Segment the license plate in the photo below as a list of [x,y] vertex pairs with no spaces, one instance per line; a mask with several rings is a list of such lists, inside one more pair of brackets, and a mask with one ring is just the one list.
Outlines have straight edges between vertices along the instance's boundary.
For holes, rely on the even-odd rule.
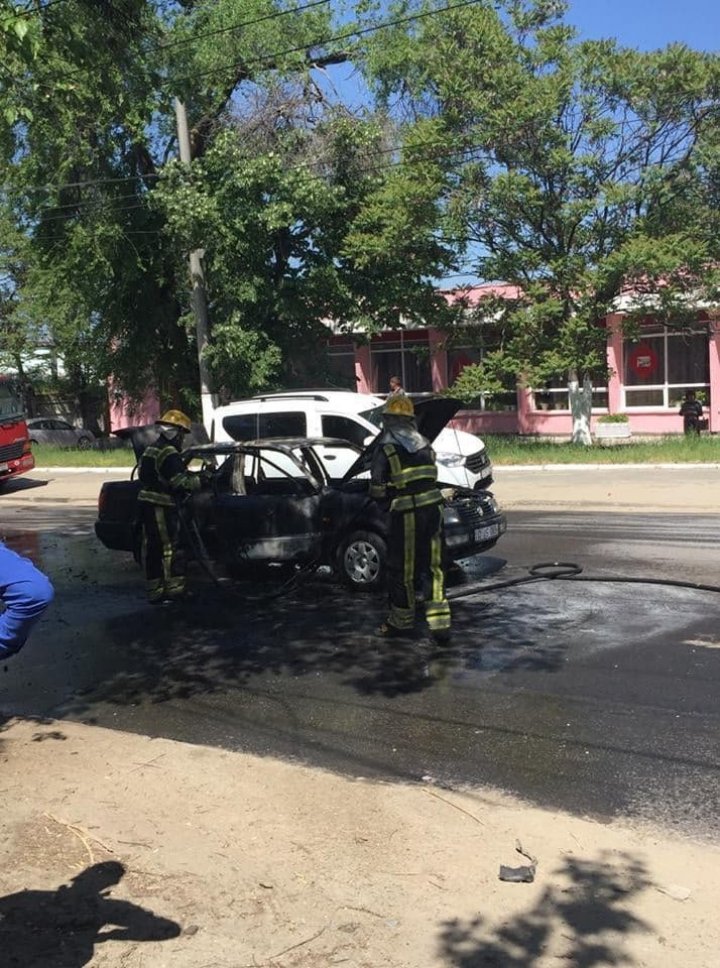
[[499,536],[499,525],[495,524],[493,525],[475,529],[474,534],[474,542],[481,542]]
[[0,464],[0,473],[5,472],[9,470],[9,466],[7,462],[3,462],[1,463]]

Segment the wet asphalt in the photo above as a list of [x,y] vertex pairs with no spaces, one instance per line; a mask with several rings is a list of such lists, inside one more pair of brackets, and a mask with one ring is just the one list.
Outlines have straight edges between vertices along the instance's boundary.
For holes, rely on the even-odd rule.
[[102,549],[91,532],[92,511],[39,507],[3,534],[9,543],[34,557],[56,582],[57,601],[23,653],[0,670],[0,714],[73,719],[112,728],[291,759],[359,776],[409,780],[453,787],[489,786],[514,793],[531,802],[601,819],[619,817],[651,820],[702,837],[720,833],[720,667],[719,594],[656,584],[550,581],[492,590],[493,583],[523,576],[534,562],[561,560],[581,564],[584,578],[622,575],[720,584],[717,556],[720,516],[509,512],[509,531],[490,554],[467,562],[452,582],[455,589],[480,580],[489,589],[455,601],[453,643],[438,651],[422,633],[416,642],[380,643],[372,632],[384,616],[382,598],[349,594],[325,575],[316,575],[279,595],[281,579],[216,588],[197,573],[195,601],[185,605],[159,608],[144,604],[140,576],[131,558]]

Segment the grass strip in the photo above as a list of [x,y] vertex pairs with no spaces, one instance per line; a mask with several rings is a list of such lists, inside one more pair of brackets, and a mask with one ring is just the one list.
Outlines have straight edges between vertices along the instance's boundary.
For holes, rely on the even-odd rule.
[[[589,447],[573,444],[564,439],[556,442],[508,435],[482,435],[491,459],[497,465],[581,464],[676,463],[681,464],[704,463],[720,463],[720,437],[707,435],[695,436],[668,435],[651,441],[623,440],[610,443],[596,443]],[[102,450],[98,449],[84,450],[61,448],[50,445],[33,445],[36,467],[132,467],[135,463],[133,453],[129,448]]]
[[557,442],[512,436],[483,435],[483,440],[493,463],[499,465],[576,464],[643,464],[675,463],[683,464],[720,462],[720,438],[707,435],[695,436],[667,435],[654,440],[623,440],[612,442],[595,443],[588,447],[563,440]]
[[63,448],[46,444],[33,444],[32,449],[37,469],[56,467],[85,467],[89,468],[120,467],[132,468],[135,462],[133,451],[129,448],[121,448],[104,450],[96,449],[81,450],[72,448]]

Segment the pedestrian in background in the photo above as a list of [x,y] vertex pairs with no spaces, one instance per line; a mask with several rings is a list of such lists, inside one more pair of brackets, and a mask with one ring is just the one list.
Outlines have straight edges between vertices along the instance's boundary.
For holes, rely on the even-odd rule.
[[49,579],[26,558],[19,555],[0,542],[0,600],[5,608],[0,617],[0,661],[19,652],[25,644],[31,630],[54,598],[54,589]]
[[703,409],[702,405],[696,398],[696,394],[694,390],[687,390],[679,411],[684,423],[684,431],[687,435],[693,433],[700,434],[700,424],[703,414]]
[[390,389],[389,396],[400,395],[406,394],[399,376],[391,376],[389,382],[389,387]]

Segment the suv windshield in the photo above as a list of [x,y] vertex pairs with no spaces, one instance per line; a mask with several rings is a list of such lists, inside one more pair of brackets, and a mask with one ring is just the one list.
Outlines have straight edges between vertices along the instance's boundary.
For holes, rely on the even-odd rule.
[[382,424],[383,406],[379,406],[360,413],[360,416],[378,428],[381,429]]
[[13,418],[19,418],[23,416],[24,412],[23,402],[19,394],[11,383],[4,382],[0,382],[0,420],[7,421]]

